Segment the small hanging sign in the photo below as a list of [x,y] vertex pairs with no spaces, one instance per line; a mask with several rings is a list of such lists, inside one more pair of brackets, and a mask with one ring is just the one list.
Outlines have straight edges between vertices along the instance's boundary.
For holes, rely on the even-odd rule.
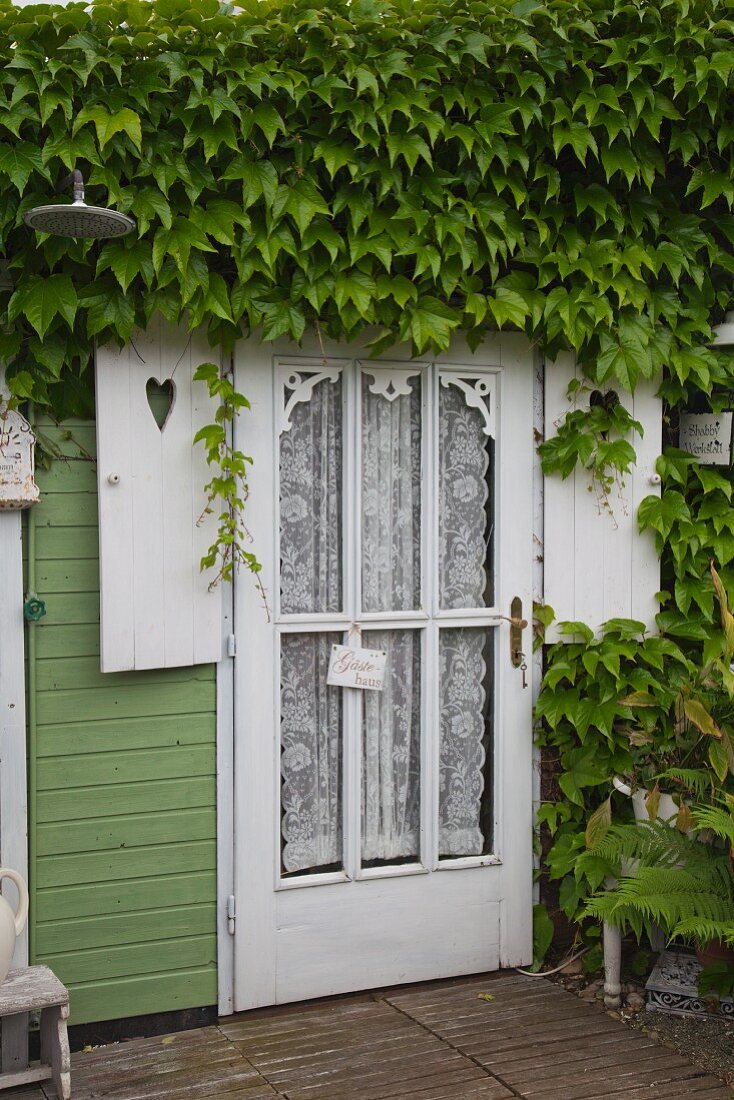
[[730,410],[718,413],[682,413],[680,419],[679,445],[681,449],[697,457],[703,465],[718,465],[727,466],[731,465],[732,419],[734,414]]
[[383,689],[387,653],[383,651],[355,648],[334,644],[331,653],[327,678],[327,685],[379,691]]
[[35,437],[27,420],[16,410],[5,408],[0,414],[0,510],[17,510],[27,508],[39,500],[39,490],[34,477],[34,459]]

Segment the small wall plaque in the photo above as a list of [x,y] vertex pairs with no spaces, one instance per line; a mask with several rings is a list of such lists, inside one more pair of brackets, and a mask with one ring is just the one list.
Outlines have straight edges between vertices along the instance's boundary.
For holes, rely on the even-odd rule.
[[15,510],[28,508],[39,500],[39,490],[34,479],[34,459],[35,437],[29,424],[23,416],[15,410],[6,409],[0,413],[0,510]]
[[679,445],[682,450],[696,456],[703,465],[731,465],[732,421],[734,415],[731,410],[718,413],[681,413]]
[[336,644],[332,647],[326,684],[333,686],[351,687],[357,689],[382,691],[384,684],[384,676],[386,664],[386,652],[359,648],[352,648]]

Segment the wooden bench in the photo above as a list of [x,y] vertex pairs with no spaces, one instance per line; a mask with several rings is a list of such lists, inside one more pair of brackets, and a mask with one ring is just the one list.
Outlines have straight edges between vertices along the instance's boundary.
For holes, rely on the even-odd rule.
[[52,1079],[60,1100],[71,1100],[70,1053],[67,1031],[67,1021],[69,1013],[69,992],[48,967],[38,965],[10,971],[4,983],[0,984],[0,1019],[40,1010],[40,1063],[23,1070],[0,1074],[0,1090]]

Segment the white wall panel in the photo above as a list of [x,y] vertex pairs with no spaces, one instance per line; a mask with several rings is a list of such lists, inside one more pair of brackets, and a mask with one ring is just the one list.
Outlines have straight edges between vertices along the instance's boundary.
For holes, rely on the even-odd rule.
[[[191,442],[201,425],[213,421],[216,408],[204,383],[191,381],[198,364],[219,359],[220,351],[210,348],[203,331],[192,334],[156,319],[145,332],[137,331],[125,348],[99,347],[96,354],[97,433],[100,541],[101,664],[103,672],[192,665],[217,661],[221,655],[221,590],[208,591],[214,573],[200,571],[200,559],[216,535],[216,515],[201,518],[206,502],[204,488],[212,473],[206,465],[204,445]],[[170,380],[174,388],[173,403],[163,428],[158,428],[145,389],[151,379],[163,384]]]
[[[643,497],[661,492],[654,465],[661,449],[662,405],[654,385],[642,380],[632,396],[618,389],[620,400],[645,430],[642,439],[634,432],[630,440],[637,454],[637,462],[621,487],[614,486],[606,508],[591,485],[590,473],[579,468],[566,480],[554,475],[546,478],[544,494],[544,599],[556,612],[556,621],[583,621],[597,631],[602,623],[613,617],[631,618],[642,621],[653,631],[658,607],[654,595],[660,587],[659,562],[651,532],[638,533],[637,512]],[[552,438],[567,412],[576,407],[588,406],[588,393],[570,402],[567,391],[569,382],[577,376],[574,357],[568,353],[545,365],[545,438]],[[553,625],[546,634],[547,641],[557,641],[560,636]]]

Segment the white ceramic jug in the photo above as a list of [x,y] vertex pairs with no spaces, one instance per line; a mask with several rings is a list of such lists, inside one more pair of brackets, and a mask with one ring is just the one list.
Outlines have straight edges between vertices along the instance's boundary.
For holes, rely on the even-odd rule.
[[15,915],[8,902],[0,895],[0,983],[4,981],[10,968],[15,948],[16,939],[22,932],[26,923],[29,901],[26,883],[19,873],[11,869],[0,868],[0,880],[7,878],[14,882],[18,890],[19,896],[19,906]]

